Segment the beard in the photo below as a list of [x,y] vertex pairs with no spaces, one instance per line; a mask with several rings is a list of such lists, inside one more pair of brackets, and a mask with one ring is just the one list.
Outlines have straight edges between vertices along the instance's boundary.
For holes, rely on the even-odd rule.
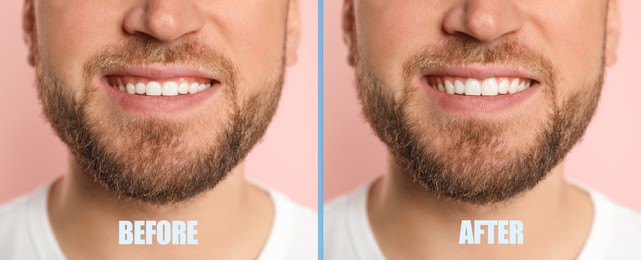
[[[193,37],[177,45],[170,47],[142,39],[128,41],[124,45],[107,48],[94,55],[84,66],[84,86],[73,86],[61,81],[36,54],[37,87],[44,114],[58,136],[68,147],[80,167],[97,182],[119,198],[130,199],[161,205],[186,201],[215,187],[242,160],[263,135],[276,110],[283,83],[284,71],[284,57],[280,63],[278,74],[256,92],[242,98],[238,96],[238,75],[234,65],[227,57],[203,46]],[[103,71],[127,65],[152,63],[185,65],[204,68],[218,73],[222,83],[217,90],[221,96],[213,107],[208,99],[200,106],[207,107],[179,120],[132,116],[100,105],[105,98],[99,89],[96,75]],[[75,96],[67,92],[71,89],[84,89],[81,93]]]
[[[583,82],[579,92],[573,93],[566,98],[558,98],[559,76],[557,70],[546,57],[529,49],[513,38],[493,47],[481,46],[467,39],[453,39],[442,45],[429,47],[416,53],[404,63],[403,79],[397,97],[389,91],[395,87],[381,80],[368,68],[367,57],[360,56],[354,46],[358,92],[364,115],[376,134],[387,146],[402,171],[425,190],[439,198],[479,205],[493,204],[506,201],[534,187],[561,161],[584,133],[596,109],[603,80],[604,65],[602,60],[592,77]],[[508,118],[495,119],[476,117],[464,117],[445,113],[432,104],[426,104],[423,91],[411,84],[412,78],[424,71],[447,66],[473,64],[498,64],[525,68],[541,78],[542,93],[534,110],[519,110]]]

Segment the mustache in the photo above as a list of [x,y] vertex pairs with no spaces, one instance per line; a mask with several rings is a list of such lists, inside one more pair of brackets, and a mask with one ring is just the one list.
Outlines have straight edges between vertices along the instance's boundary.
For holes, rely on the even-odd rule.
[[522,68],[531,72],[538,76],[542,82],[552,86],[556,84],[558,72],[550,59],[524,44],[517,37],[509,37],[497,44],[490,46],[484,45],[475,40],[466,38],[453,38],[446,40],[439,44],[428,46],[418,51],[408,59],[404,64],[403,70],[405,78],[407,79],[421,72],[449,66],[464,66],[472,64],[491,65],[501,65]]
[[169,45],[150,39],[140,37],[136,37],[125,41],[117,45],[106,47],[98,51],[85,63],[84,68],[85,78],[90,78],[102,72],[118,68],[134,65],[161,64],[170,64],[201,68],[210,71],[215,71],[221,76],[220,80],[234,87],[237,79],[237,70],[230,58],[223,53],[201,43],[197,37],[189,37],[175,44]]

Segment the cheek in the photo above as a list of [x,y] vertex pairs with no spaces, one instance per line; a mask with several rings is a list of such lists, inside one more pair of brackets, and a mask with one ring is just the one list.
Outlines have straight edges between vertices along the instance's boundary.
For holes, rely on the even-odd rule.
[[589,47],[582,47],[583,50],[574,52],[570,50],[567,50],[558,56],[557,62],[560,76],[559,81],[559,85],[557,89],[559,96],[565,98],[576,93],[588,91],[584,88],[591,88],[595,87],[592,83],[599,78],[604,69],[602,64],[603,58],[603,50],[601,47],[601,41],[596,39],[588,39],[592,41],[590,44],[582,43],[586,45],[592,45]]
[[[80,86],[84,83],[82,76],[84,63],[94,50],[109,44],[110,35],[118,32],[117,22],[108,20],[113,18],[103,14],[112,13],[106,6],[97,6],[101,1],[58,1],[42,1],[36,9],[39,50],[41,57],[41,62],[45,62],[48,69],[67,85]],[[104,10],[104,12],[96,12],[90,10]]]
[[[226,21],[222,27],[229,43],[229,55],[233,62],[238,67],[242,86],[239,91],[249,90],[264,86],[266,82],[271,81],[276,77],[280,75],[284,58],[284,50],[286,26],[285,17],[285,8],[278,6],[260,6],[254,3],[254,5],[235,12],[228,17],[224,18]],[[212,39],[214,47],[216,39]]]
[[559,83],[557,89],[560,99],[578,92],[585,91],[586,83],[595,81],[603,70],[602,64],[604,52],[603,48],[605,24],[605,10],[597,8],[597,4],[584,5],[585,8],[576,8],[580,3],[568,3],[560,7],[563,12],[556,13],[556,15],[543,18],[548,33],[542,35],[546,35],[549,57],[558,69]]
[[[440,22],[437,8],[425,8],[425,4],[418,1],[402,1],[398,2],[388,1],[372,1],[355,6],[356,18],[357,38],[359,55],[368,68],[380,79],[386,82],[392,83],[391,86],[400,86],[404,83],[403,72],[403,67],[406,60],[420,50],[427,46],[436,44],[440,33]],[[400,87],[394,90],[398,96]],[[416,10],[427,10],[423,12],[416,12]]]

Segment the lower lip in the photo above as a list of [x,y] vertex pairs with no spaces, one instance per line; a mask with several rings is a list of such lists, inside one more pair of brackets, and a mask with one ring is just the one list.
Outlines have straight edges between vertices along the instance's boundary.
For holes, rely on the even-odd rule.
[[523,103],[533,95],[537,93],[540,88],[540,84],[536,83],[527,89],[513,94],[499,94],[495,96],[469,96],[458,94],[450,94],[436,89],[423,80],[422,81],[422,85],[425,90],[428,97],[433,100],[435,104],[444,109],[457,112],[469,113],[473,113],[477,112],[482,113],[501,112],[515,107]]
[[209,89],[193,94],[170,96],[151,96],[135,94],[130,94],[126,92],[123,92],[109,85],[105,78],[102,78],[101,84],[107,95],[111,99],[117,104],[126,110],[148,113],[167,113],[178,112],[195,107],[202,103],[212,95],[217,92],[216,90],[220,88],[220,84],[214,85]]

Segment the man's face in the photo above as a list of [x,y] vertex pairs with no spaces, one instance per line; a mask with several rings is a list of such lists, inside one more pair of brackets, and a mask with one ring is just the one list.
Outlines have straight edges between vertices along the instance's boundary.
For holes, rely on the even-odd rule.
[[356,68],[359,95],[365,115],[378,135],[388,146],[398,162],[414,180],[438,196],[476,204],[494,203],[506,200],[534,186],[562,159],[583,133],[596,107],[603,79],[604,63],[613,61],[615,38],[606,26],[614,22],[615,18],[608,14],[608,1],[513,1],[509,0],[429,1],[374,1],[347,1],[343,25],[350,50],[350,59]]
[[292,63],[297,33],[295,8],[287,0],[238,2],[234,1],[163,0],[149,1],[43,0],[25,4],[25,29],[37,71],[39,92],[46,115],[56,132],[69,147],[81,166],[96,180],[117,195],[159,204],[184,201],[213,187],[240,162],[263,134],[276,108],[282,85],[285,63]]

